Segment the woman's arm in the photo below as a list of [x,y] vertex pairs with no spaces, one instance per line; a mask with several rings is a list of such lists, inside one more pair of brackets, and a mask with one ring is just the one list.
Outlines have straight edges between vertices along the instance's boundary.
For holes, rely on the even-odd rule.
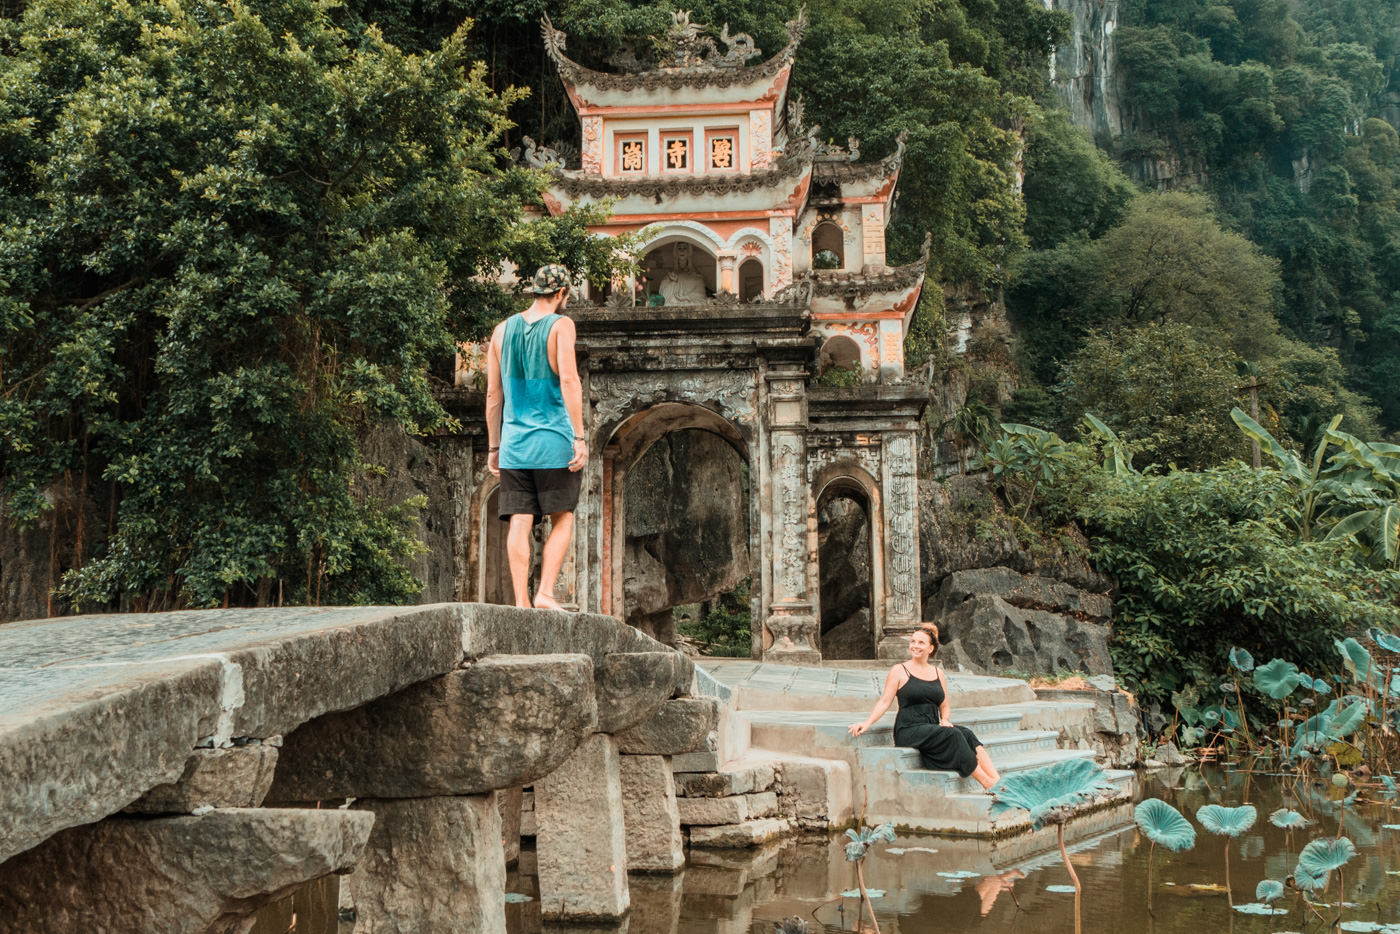
[[902,682],[898,672],[899,666],[892,666],[887,675],[881,696],[877,701],[869,717],[862,723],[850,725],[848,729],[852,736],[858,736],[864,733],[881,718],[891,705]]
[[940,708],[940,725],[945,726],[952,726],[950,693],[944,672],[941,665],[937,670],[939,680],[942,684],[945,696]]

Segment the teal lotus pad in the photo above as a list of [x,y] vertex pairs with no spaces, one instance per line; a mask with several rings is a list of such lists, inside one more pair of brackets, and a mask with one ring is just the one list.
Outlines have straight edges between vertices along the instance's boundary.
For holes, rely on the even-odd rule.
[[1072,894],[1076,891],[1072,885],[1055,884],[1046,886],[1045,892],[1060,894]]
[[504,900],[506,904],[511,904],[526,903],[534,901],[533,897],[521,893],[509,892],[504,894]]
[[[883,898],[886,894],[885,890],[879,889],[867,889],[866,894],[870,899]],[[840,892],[841,896],[845,898],[857,898],[861,897],[861,893],[859,889],[850,889]]]
[[1369,638],[1385,651],[1396,654],[1400,654],[1400,637],[1385,632],[1374,627],[1367,630],[1367,634]]
[[1103,769],[1091,759],[1078,758],[1058,762],[1046,767],[1013,773],[1004,777],[992,789],[996,798],[988,814],[994,818],[1018,808],[1028,811],[1034,827],[1039,828],[1053,812],[1074,807],[1104,790],[1109,790],[1112,786]]
[[1254,669],[1255,665],[1252,655],[1246,650],[1238,647],[1232,647],[1229,654],[1229,658],[1230,664],[1238,670],[1244,673],[1248,673]]
[[1257,810],[1249,804],[1231,808],[1213,804],[1200,807],[1196,813],[1197,820],[1209,832],[1236,838],[1251,828],[1257,819]]
[[1288,909],[1280,908],[1274,908],[1268,904],[1258,903],[1244,903],[1246,904],[1235,905],[1234,910],[1245,914],[1269,916],[1287,915],[1289,913]]
[[1260,881],[1256,888],[1256,898],[1262,902],[1271,903],[1282,897],[1286,891],[1284,883],[1274,880],[1266,879]]
[[1271,824],[1282,829],[1289,830],[1302,828],[1312,824],[1305,816],[1295,810],[1280,808],[1270,814],[1268,819]]
[[1309,842],[1299,854],[1297,869],[1311,877],[1325,879],[1329,872],[1339,869],[1357,854],[1356,848],[1347,836],[1338,838],[1320,838]]
[[1256,687],[1261,691],[1276,700],[1282,700],[1291,695],[1301,682],[1301,676],[1297,666],[1285,660],[1277,658],[1254,669],[1253,680]]
[[980,877],[979,873],[966,870],[957,870],[955,871],[940,871],[935,874],[941,877],[953,879],[967,879]]
[[1190,849],[1195,844],[1196,832],[1188,820],[1171,805],[1157,798],[1143,800],[1134,810],[1134,819],[1138,827],[1149,840],[1174,852]]

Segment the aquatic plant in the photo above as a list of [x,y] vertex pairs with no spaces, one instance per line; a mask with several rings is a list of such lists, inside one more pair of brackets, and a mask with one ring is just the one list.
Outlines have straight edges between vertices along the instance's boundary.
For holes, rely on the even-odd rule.
[[808,934],[809,930],[808,922],[796,916],[793,916],[788,918],[774,921],[774,934]]
[[1265,879],[1259,882],[1256,888],[1256,900],[1270,904],[1283,896],[1286,890],[1284,883],[1275,880]]
[[1194,846],[1196,837],[1195,829],[1179,811],[1161,799],[1149,798],[1137,805],[1134,811],[1134,822],[1151,843],[1147,868],[1148,909],[1151,913],[1153,889],[1152,876],[1153,859],[1156,845],[1160,844],[1174,852],[1180,852]]
[[1348,837],[1323,837],[1309,842],[1300,853],[1293,877],[1296,886],[1308,892],[1315,892],[1324,888],[1331,872],[1336,871],[1339,879],[1338,918],[1332,923],[1337,924],[1345,907],[1345,889],[1342,867],[1358,852]]
[[1080,907],[1081,885],[1064,845],[1064,826],[1079,806],[1112,786],[1101,766],[1089,759],[1069,759],[1038,769],[1012,773],[1002,778],[991,790],[995,800],[989,813],[994,818],[1018,807],[1029,812],[1033,827],[1038,828],[1049,822],[1056,825],[1059,850],[1075,890],[1075,929],[1078,934],[1081,928]]
[[847,860],[855,863],[859,890],[862,903],[867,909],[875,934],[880,934],[870,895],[865,884],[863,873],[863,861],[870,849],[877,843],[889,843],[894,841],[895,835],[893,824],[888,822],[875,828],[862,826],[858,829],[847,829],[846,834],[849,840],[845,847],[845,855]]
[[1271,813],[1268,818],[1269,822],[1279,828],[1288,831],[1308,826],[1312,822],[1299,812],[1290,809],[1280,808]]
[[1203,806],[1197,810],[1196,817],[1203,827],[1209,832],[1227,837],[1225,848],[1225,884],[1228,902],[1233,908],[1233,894],[1231,889],[1229,856],[1230,840],[1241,835],[1253,826],[1257,818],[1257,811],[1252,805],[1244,805],[1233,807],[1212,804]]

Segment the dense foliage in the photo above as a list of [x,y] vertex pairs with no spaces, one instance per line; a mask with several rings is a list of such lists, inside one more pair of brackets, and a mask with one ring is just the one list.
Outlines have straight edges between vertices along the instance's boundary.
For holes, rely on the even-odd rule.
[[103,488],[112,511],[104,551],[83,564],[81,527],[65,590],[77,606],[121,601],[139,607],[259,602],[402,601],[418,589],[402,560],[420,546],[404,527],[414,503],[378,503],[367,497],[357,439],[370,422],[388,418],[411,432],[431,432],[447,420],[430,389],[429,367],[508,309],[510,300],[492,281],[503,258],[527,265],[552,257],[606,272],[608,249],[587,237],[586,215],[523,225],[520,207],[537,199],[542,178],[504,165],[499,144],[515,94],[497,95],[468,60],[463,30],[432,51],[407,55],[371,31],[348,33],[314,0],[135,2],[39,0],[19,20],[0,20],[0,478],[0,506],[10,527],[36,522],[52,507],[56,484],[74,491],[66,505],[83,521],[86,497]]

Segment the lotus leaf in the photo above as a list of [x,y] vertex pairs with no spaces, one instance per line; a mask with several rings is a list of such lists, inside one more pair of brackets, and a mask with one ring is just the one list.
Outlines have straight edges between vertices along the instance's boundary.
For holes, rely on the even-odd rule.
[[1314,875],[1299,867],[1294,868],[1293,879],[1296,886],[1308,892],[1315,892],[1321,889],[1326,881],[1326,873],[1319,875]]
[[1054,884],[1046,886],[1046,892],[1061,894],[1073,894],[1075,890],[1074,886],[1070,885]]
[[528,903],[534,900],[533,897],[520,893],[509,892],[505,894],[504,899],[505,903],[510,904]]
[[1287,830],[1296,829],[1308,826],[1311,822],[1302,814],[1294,810],[1281,808],[1271,813],[1268,818],[1270,823],[1277,827]]
[[1248,673],[1253,670],[1255,666],[1252,656],[1247,650],[1238,647],[1234,647],[1230,650],[1229,657],[1230,664],[1241,672]]
[[1384,794],[1387,796],[1395,796],[1400,790],[1395,779],[1389,775],[1380,775],[1378,778],[1385,788]]
[[1332,871],[1338,869],[1356,855],[1356,848],[1348,837],[1331,838],[1323,837],[1309,842],[1299,854],[1297,869],[1310,876],[1324,878]]
[[1236,838],[1253,826],[1257,817],[1257,810],[1251,805],[1232,807],[1212,804],[1203,806],[1196,811],[1196,818],[1207,831]]
[[1381,826],[1383,829],[1394,830],[1400,830],[1400,824],[1382,824]]
[[1271,916],[1288,914],[1288,910],[1281,908],[1274,908],[1267,904],[1259,903],[1247,903],[1234,906],[1234,910],[1245,914]]
[[1256,888],[1256,898],[1261,902],[1271,903],[1282,897],[1285,893],[1285,887],[1283,883],[1275,880],[1266,879],[1259,882]]
[[1328,744],[1345,738],[1363,723],[1370,708],[1366,699],[1353,695],[1349,695],[1345,698],[1334,700],[1324,710],[1309,718],[1300,728],[1290,755],[1299,756],[1305,749],[1320,750]]
[[1281,659],[1276,658],[1264,665],[1258,666],[1253,673],[1253,680],[1256,687],[1275,700],[1282,700],[1289,696],[1300,683],[1302,678],[1296,665]]
[[1350,637],[1344,640],[1334,640],[1345,666],[1352,674],[1355,680],[1362,682],[1370,682],[1372,675],[1372,657],[1369,651],[1355,639]]
[[1387,652],[1400,654],[1400,637],[1385,632],[1373,627],[1367,633],[1369,638],[1374,642],[1382,649]]
[[1195,843],[1196,833],[1189,821],[1176,809],[1161,799],[1149,798],[1137,805],[1134,812],[1135,822],[1142,832],[1154,843],[1161,845],[1174,852],[1190,849]]
[[[886,894],[885,890],[879,889],[867,889],[865,895],[871,899],[882,898]],[[862,894],[859,889],[851,889],[840,892],[841,896],[847,898],[859,898]]]
[[1053,821],[1058,819],[1056,812],[1073,807],[1103,790],[1110,788],[1111,784],[1102,768],[1090,759],[1079,758],[1061,761],[1038,769],[1015,772],[1005,776],[991,789],[995,799],[989,813],[993,818],[1019,807],[1029,812],[1033,826],[1038,828],[1048,819]]

